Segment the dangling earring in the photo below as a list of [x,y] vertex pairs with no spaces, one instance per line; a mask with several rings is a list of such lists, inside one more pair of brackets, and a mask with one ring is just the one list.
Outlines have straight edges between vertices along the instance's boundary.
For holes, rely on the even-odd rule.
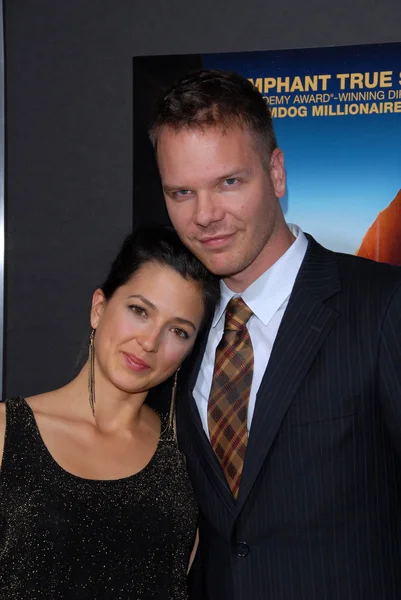
[[94,349],[94,345],[95,329],[92,329],[90,336],[89,342],[88,373],[88,381],[89,403],[94,417],[95,415],[95,383],[94,360],[95,351]]
[[177,440],[176,431],[176,424],[175,403],[177,387],[178,375],[179,368],[175,373],[174,377],[171,397],[170,408],[168,423],[168,429],[173,431],[174,439]]

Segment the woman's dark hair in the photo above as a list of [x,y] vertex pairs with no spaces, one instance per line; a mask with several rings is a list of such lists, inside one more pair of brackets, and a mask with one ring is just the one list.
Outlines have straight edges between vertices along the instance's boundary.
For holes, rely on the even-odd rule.
[[197,282],[202,289],[205,309],[204,322],[212,313],[220,297],[220,289],[219,278],[208,271],[204,266],[184,245],[173,228],[165,226],[150,226],[137,229],[126,237],[105,281],[100,287],[107,301],[112,297],[116,290],[128,282],[133,275],[144,265],[152,262],[171,268],[187,280]]

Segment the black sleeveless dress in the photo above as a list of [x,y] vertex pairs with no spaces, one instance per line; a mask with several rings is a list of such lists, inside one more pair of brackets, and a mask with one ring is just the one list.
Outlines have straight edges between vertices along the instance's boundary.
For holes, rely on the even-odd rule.
[[[14,398],[6,401],[6,436],[0,478],[0,598],[10,600],[58,599],[79,600],[84,599],[183,600],[187,598],[186,573],[197,521],[197,509],[183,458],[169,429],[162,433],[154,456],[145,468],[134,476],[116,480],[87,480],[68,473],[55,462],[43,442],[32,411],[23,398]],[[168,421],[163,418],[161,431]]]

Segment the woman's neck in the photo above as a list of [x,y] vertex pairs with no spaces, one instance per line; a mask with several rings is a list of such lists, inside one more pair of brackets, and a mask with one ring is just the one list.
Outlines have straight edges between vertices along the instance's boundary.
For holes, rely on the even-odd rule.
[[63,388],[68,396],[71,410],[80,418],[93,421],[100,430],[112,433],[119,429],[131,428],[140,422],[142,415],[141,411],[147,396],[148,391],[131,394],[118,388],[111,382],[105,378],[98,369],[95,373],[95,415],[93,416],[89,401],[88,380],[88,363],[86,363],[76,378]]

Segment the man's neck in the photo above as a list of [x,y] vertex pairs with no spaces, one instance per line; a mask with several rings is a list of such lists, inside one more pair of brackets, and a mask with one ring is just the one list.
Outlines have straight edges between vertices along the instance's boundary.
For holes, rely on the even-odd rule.
[[279,236],[269,240],[269,241],[263,249],[250,265],[240,272],[223,279],[227,287],[235,293],[242,293],[274,264],[275,264],[294,242],[296,238],[286,224],[285,229],[281,231]]

